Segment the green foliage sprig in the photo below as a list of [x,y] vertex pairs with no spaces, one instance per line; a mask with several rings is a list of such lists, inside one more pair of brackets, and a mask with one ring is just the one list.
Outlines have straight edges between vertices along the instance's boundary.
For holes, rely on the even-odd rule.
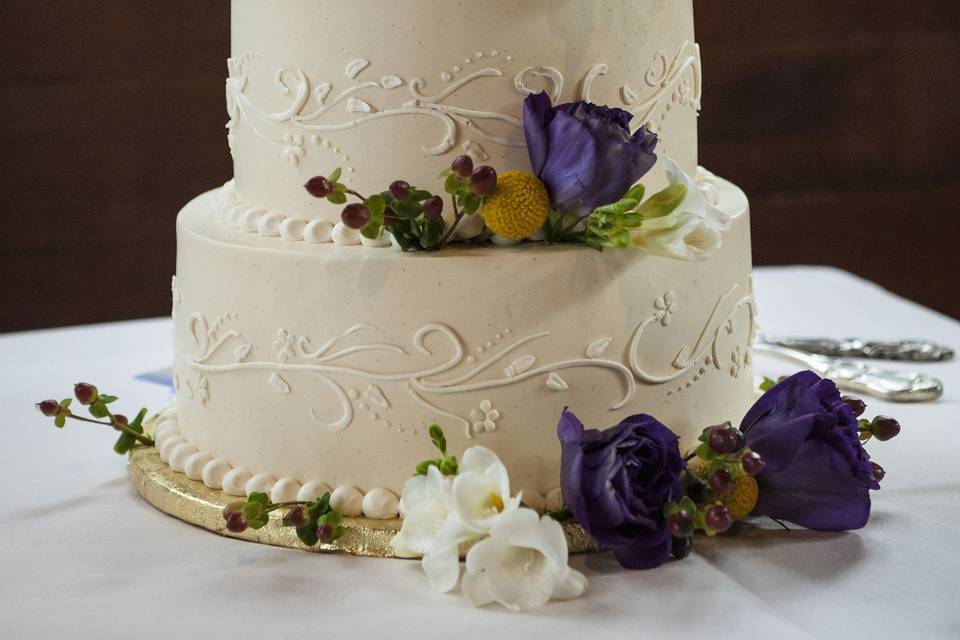
[[147,408],[141,408],[132,421],[122,414],[114,414],[107,405],[117,402],[118,396],[100,393],[95,385],[81,382],[75,385],[74,394],[77,401],[86,407],[93,419],[75,415],[71,409],[73,398],[66,398],[60,401],[49,399],[36,404],[37,409],[45,416],[52,417],[57,428],[63,428],[68,419],[110,427],[121,433],[112,448],[117,454],[126,454],[138,443],[147,446],[153,446],[155,440],[144,434],[143,421],[147,414]]
[[437,448],[441,455],[441,458],[428,459],[421,462],[416,466],[414,475],[426,475],[430,466],[435,466],[444,475],[450,476],[458,473],[459,468],[457,458],[447,453],[447,443],[442,430],[438,424],[435,423],[430,426],[428,431],[432,444]]
[[277,503],[271,502],[268,495],[262,492],[253,492],[244,500],[240,500],[229,503],[222,512],[227,530],[239,534],[248,528],[256,530],[264,527],[270,522],[269,513],[281,509],[288,509],[281,519],[282,526],[295,527],[298,538],[307,546],[313,546],[319,542],[328,544],[342,537],[346,531],[342,524],[342,514],[330,507],[330,495],[329,491],[312,501],[293,501]]
[[687,187],[683,184],[674,184],[654,194],[643,202],[643,198],[645,190],[642,184],[637,184],[618,202],[598,208],[588,216],[582,240],[585,244],[601,251],[606,247],[624,248],[631,245],[631,232],[640,228],[645,221],[667,216],[677,208],[687,195]]

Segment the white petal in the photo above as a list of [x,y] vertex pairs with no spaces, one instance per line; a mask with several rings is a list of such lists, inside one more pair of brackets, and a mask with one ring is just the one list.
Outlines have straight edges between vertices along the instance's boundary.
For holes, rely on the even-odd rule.
[[481,607],[493,602],[494,600],[490,593],[486,577],[482,574],[476,574],[466,573],[463,578],[461,585],[461,591],[468,602],[475,607]]
[[501,464],[497,455],[491,450],[482,446],[474,446],[467,449],[463,455],[459,467],[461,473],[474,471],[482,473],[492,466]]
[[553,594],[554,598],[563,600],[574,599],[580,596],[586,591],[588,584],[587,578],[583,574],[576,570],[572,569],[568,569],[565,575],[562,575],[557,581]]
[[425,499],[427,490],[427,476],[417,475],[408,479],[404,485],[400,500],[400,512],[405,515],[410,510]]
[[408,510],[402,522],[401,530],[405,546],[418,554],[426,554],[430,551],[440,535],[448,516],[446,508],[437,501],[427,500],[417,504]]
[[447,592],[455,587],[460,575],[460,569],[458,553],[458,545],[450,544],[438,549],[434,549],[424,557],[421,564],[431,588],[439,592]]

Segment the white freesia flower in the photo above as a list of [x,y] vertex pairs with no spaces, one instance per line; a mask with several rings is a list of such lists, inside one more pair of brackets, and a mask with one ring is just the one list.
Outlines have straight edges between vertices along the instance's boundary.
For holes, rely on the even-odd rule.
[[680,204],[668,215],[643,221],[642,225],[632,233],[632,244],[652,254],[686,260],[704,260],[722,244],[722,232],[730,228],[731,217],[706,200],[694,181],[669,156],[661,155],[660,161],[663,165],[671,186],[683,183],[687,188],[686,196]]
[[568,599],[579,597],[587,588],[587,580],[584,575],[568,566],[568,548],[561,525],[547,515],[541,518],[532,510],[521,507],[498,519],[491,529],[489,537],[475,544],[469,551],[466,558],[466,573],[463,579],[462,590],[467,600],[475,606],[482,606],[495,601],[514,611],[524,611],[544,606],[551,598]]
[[443,476],[435,466],[429,466],[426,475],[413,476],[406,482],[400,498],[400,511],[404,517],[400,531],[390,542],[391,546],[399,557],[419,557],[429,552],[433,544],[437,539],[450,512],[451,479]]
[[459,474],[453,478],[444,477],[436,466],[428,467],[427,476],[415,476],[406,482],[401,498],[401,511],[404,517],[400,532],[390,541],[396,555],[404,557],[422,557],[422,567],[432,588],[444,593],[455,587],[460,576],[459,553],[460,545],[486,536],[497,520],[519,508],[520,496],[511,497],[509,479],[505,466],[493,452],[484,447],[474,446],[465,452],[459,466]]

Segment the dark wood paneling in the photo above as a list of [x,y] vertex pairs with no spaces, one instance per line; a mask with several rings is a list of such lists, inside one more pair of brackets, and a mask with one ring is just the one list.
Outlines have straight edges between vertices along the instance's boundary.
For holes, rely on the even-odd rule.
[[[755,264],[824,263],[848,269],[949,314],[960,317],[960,296],[943,294],[945,278],[953,288],[960,263],[952,245],[960,238],[960,166],[951,155],[960,145],[960,87],[955,70],[960,58],[960,3],[951,1],[850,0],[846,1],[695,0],[698,39],[703,49],[705,107],[700,122],[702,163],[743,186],[752,201]],[[166,314],[169,308],[169,279],[175,255],[174,218],[189,198],[226,180],[232,173],[224,139],[223,80],[229,47],[228,2],[114,0],[101,2],[6,0],[0,24],[0,196],[4,224],[0,239],[0,269],[3,275],[0,331]]]

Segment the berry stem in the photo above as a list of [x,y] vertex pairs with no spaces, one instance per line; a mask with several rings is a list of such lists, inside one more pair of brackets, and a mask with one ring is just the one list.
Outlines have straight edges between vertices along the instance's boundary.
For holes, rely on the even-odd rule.
[[443,248],[450,240],[464,214],[458,207],[456,201],[456,196],[451,194],[451,199],[455,217],[449,229],[445,233],[438,244],[438,249]]
[[75,415],[66,416],[67,418],[98,425],[109,426],[120,432],[128,434],[134,437],[140,443],[147,446],[154,446],[154,440],[148,436],[137,432],[127,426],[117,423],[113,417],[112,413],[108,412],[111,422],[106,422],[100,421]]
[[355,190],[347,188],[344,192],[354,196],[360,200],[362,202],[366,202],[366,198]]

